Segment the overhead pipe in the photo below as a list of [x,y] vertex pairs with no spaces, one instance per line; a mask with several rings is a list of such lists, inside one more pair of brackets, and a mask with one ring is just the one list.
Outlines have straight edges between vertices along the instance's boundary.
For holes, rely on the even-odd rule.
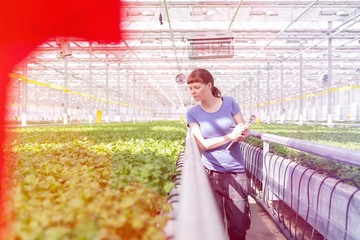
[[[314,44],[313,45],[308,47],[297,53],[296,53],[289,57],[284,61],[279,64],[281,64],[290,60],[307,51],[316,47],[321,43],[328,40],[330,38],[332,38],[339,33],[354,25],[358,23],[359,22],[355,21],[344,29],[339,29],[343,26],[351,21],[356,19],[356,18],[360,17],[360,14],[357,14],[357,15],[347,21],[336,28],[332,30],[332,34],[328,34],[327,37]],[[276,64],[275,66],[277,66]],[[327,49],[328,51],[328,48]]]
[[171,39],[172,42],[175,55],[176,62],[178,70],[180,73],[180,68],[177,56],[176,48],[174,39],[173,32],[170,19],[169,13],[167,5],[167,1],[165,0],[164,1],[164,3],[166,14],[169,27]]
[[234,22],[238,12],[243,2],[243,0],[241,0],[238,5],[234,15],[233,16],[233,17],[229,25],[228,30],[229,32],[230,30],[233,22]]
[[283,33],[292,25],[298,21],[298,19],[299,19],[311,9],[313,5],[317,3],[320,0],[316,0],[312,2],[298,17],[291,22],[284,28],[274,37],[263,47],[259,50],[258,51],[250,60],[251,61],[267,47],[276,39]]

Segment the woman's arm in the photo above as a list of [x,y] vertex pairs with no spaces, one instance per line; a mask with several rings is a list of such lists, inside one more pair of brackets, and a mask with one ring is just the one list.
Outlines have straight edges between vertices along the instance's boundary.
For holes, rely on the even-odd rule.
[[235,116],[234,114],[234,119],[236,123],[237,124],[245,124],[245,121],[243,116],[241,112],[238,112]]
[[200,151],[204,151],[214,149],[223,145],[229,142],[237,139],[237,135],[239,135],[241,131],[241,129],[240,128],[236,128],[230,133],[226,135],[219,137],[218,137],[207,139],[204,138],[197,123],[190,123],[189,125],[191,132],[195,138],[195,139],[200,150]]

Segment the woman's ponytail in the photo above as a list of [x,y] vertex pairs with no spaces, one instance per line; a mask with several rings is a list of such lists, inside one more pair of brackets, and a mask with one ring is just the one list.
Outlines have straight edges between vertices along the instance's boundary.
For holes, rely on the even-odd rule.
[[221,97],[221,93],[219,89],[217,87],[213,86],[212,87],[212,92],[213,96],[217,97]]

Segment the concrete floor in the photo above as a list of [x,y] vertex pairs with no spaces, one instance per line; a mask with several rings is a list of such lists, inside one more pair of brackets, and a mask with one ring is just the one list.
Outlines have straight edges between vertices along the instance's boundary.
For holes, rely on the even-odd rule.
[[[247,233],[247,240],[286,240],[286,238],[280,231],[277,226],[271,218],[263,208],[257,204],[253,198],[249,196],[249,200],[252,216],[252,221],[251,226]],[[173,219],[167,222],[166,231],[168,238],[166,239],[173,239],[173,235],[175,231],[175,220]]]
[[264,209],[260,206],[250,197],[249,198],[250,206],[252,215],[252,219],[251,226],[247,233],[247,240],[286,240],[286,238],[280,231],[274,222]]

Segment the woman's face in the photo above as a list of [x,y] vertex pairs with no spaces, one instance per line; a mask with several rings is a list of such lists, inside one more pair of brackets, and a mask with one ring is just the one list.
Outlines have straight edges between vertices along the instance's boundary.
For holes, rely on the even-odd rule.
[[208,97],[210,92],[211,95],[211,83],[206,84],[204,83],[195,82],[193,83],[188,84],[190,92],[195,101],[200,101]]

